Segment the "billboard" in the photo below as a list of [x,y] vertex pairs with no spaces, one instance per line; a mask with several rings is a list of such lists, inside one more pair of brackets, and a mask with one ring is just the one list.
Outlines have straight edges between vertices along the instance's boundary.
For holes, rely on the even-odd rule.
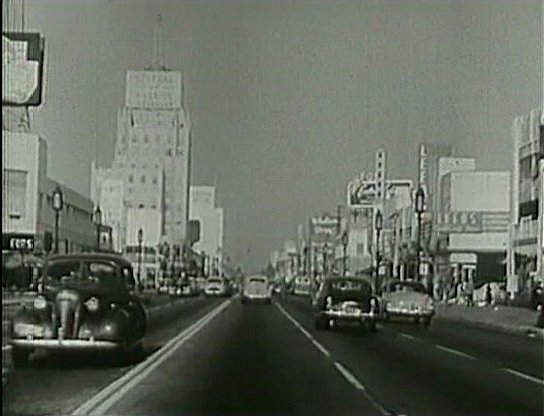
[[322,245],[333,241],[337,234],[338,226],[338,218],[326,215],[318,217],[313,217],[311,220],[311,237],[312,245]]
[[126,76],[126,89],[125,106],[133,108],[160,109],[178,109],[182,108],[182,76],[181,72],[164,71],[138,71],[128,70]]
[[453,233],[480,233],[483,229],[483,212],[469,211],[457,211],[453,212],[440,212],[435,215],[435,220],[437,231]]
[[360,207],[360,208],[373,206],[377,196],[377,184],[373,177],[372,173],[363,173],[348,183],[347,190],[347,205],[353,208]]
[[39,106],[42,101],[43,79],[44,47],[44,40],[39,33],[9,32],[3,32],[2,39],[2,45],[3,65],[2,69],[3,73],[2,80],[2,104],[10,106]]

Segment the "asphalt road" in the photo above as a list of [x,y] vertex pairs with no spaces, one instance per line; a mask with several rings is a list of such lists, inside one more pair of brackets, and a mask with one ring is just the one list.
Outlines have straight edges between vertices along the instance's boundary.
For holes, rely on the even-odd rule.
[[[96,393],[102,388],[129,371],[134,365],[121,364],[112,357],[94,353],[83,354],[65,353],[58,355],[46,355],[37,353],[29,368],[18,369],[11,374],[8,384],[3,391],[2,415],[67,415],[80,404]],[[176,308],[177,316],[166,319],[164,323],[158,324],[151,328],[144,341],[144,349],[147,356],[158,350],[169,340],[200,317],[204,315],[220,302],[220,299],[188,298],[176,301],[180,303]]]
[[[541,340],[479,329],[437,320],[428,329],[407,323],[388,323],[375,334],[354,330],[315,331],[308,300],[289,298],[272,305],[243,305],[235,298],[214,316],[199,320],[221,300],[195,300],[176,324],[149,338],[148,343],[151,352],[184,328],[179,343],[157,351],[153,357],[127,373],[128,369],[117,369],[90,362],[85,365],[50,363],[46,360],[36,368],[21,374],[13,389],[5,414],[66,414],[92,396],[110,381],[124,375],[123,387],[111,388],[108,396],[96,396],[86,403],[98,414],[119,415],[338,415],[544,415],[543,344]],[[48,408],[47,395],[63,395],[59,400],[50,399]],[[36,398],[41,407],[34,404]]]

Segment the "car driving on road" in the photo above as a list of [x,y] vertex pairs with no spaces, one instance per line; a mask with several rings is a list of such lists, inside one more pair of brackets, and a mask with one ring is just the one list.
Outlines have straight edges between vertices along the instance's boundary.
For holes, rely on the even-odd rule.
[[228,296],[228,290],[226,282],[220,277],[209,277],[206,282],[204,290],[204,294],[209,297],[216,296]]
[[371,283],[362,277],[334,276],[323,280],[320,285],[313,301],[314,317],[315,326],[318,330],[334,328],[340,324],[354,324],[374,332],[380,315],[379,306],[379,299],[373,292]]
[[29,301],[24,303],[13,318],[11,333],[13,348],[13,359],[16,366],[28,364],[30,352],[36,349],[87,349],[120,350],[141,355],[142,339],[146,332],[147,324],[145,312],[134,277],[131,263],[116,254],[90,253],[52,256],[44,267],[39,293]]
[[435,312],[432,298],[428,295],[424,285],[418,282],[412,281],[404,281],[396,280],[385,284],[382,293],[382,299],[385,305],[384,312],[384,319],[387,320],[394,317],[409,318],[413,319],[416,323],[420,322],[427,326],[430,324]]
[[271,304],[272,300],[272,293],[273,287],[269,284],[267,276],[261,275],[256,275],[254,276],[249,276],[244,279],[243,289],[242,294],[242,303],[246,303],[253,302],[257,301],[264,302]]
[[294,280],[294,285],[293,294],[296,296],[309,296],[310,294],[310,288],[311,284],[310,279],[306,276],[297,276]]

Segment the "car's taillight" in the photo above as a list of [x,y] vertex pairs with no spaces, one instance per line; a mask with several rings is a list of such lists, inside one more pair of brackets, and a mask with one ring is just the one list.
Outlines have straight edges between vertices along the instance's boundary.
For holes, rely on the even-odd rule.
[[85,303],[86,308],[91,312],[96,312],[99,308],[99,300],[95,297],[90,297]]
[[38,297],[34,299],[34,301],[33,305],[35,309],[41,310],[46,308],[47,306],[47,300],[42,296],[38,296]]
[[332,307],[332,298],[331,296],[327,296],[325,299],[325,308],[329,308]]

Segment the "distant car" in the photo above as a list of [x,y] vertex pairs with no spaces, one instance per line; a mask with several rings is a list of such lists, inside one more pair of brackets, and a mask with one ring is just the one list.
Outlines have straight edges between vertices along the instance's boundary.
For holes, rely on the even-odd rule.
[[147,329],[146,315],[133,274],[131,263],[117,255],[100,253],[80,253],[53,256],[47,262],[44,268],[40,291],[31,301],[25,303],[13,318],[11,330],[13,360],[16,366],[22,366],[28,363],[30,353],[36,349],[55,350],[64,349],[119,350],[129,353],[141,354],[142,341]]
[[311,284],[310,279],[306,276],[297,276],[294,281],[294,285],[293,294],[296,296],[309,296],[310,294],[310,288]]
[[409,318],[413,319],[416,323],[420,322],[427,326],[430,325],[432,317],[435,315],[433,300],[428,294],[425,286],[421,283],[413,281],[407,281],[395,280],[385,284],[382,291],[382,300],[384,304],[384,321],[396,317]]
[[380,316],[379,303],[379,299],[373,292],[372,286],[368,280],[359,277],[337,276],[325,278],[321,283],[314,299],[312,303],[314,311],[314,320],[316,329],[320,330],[333,328],[339,324],[355,324],[362,328],[366,328],[373,332],[376,331],[376,325]]
[[260,275],[245,277],[244,281],[242,295],[242,303],[246,304],[245,303],[257,301],[265,302],[271,305],[272,301],[272,286],[269,284],[267,276]]
[[214,296],[228,296],[228,288],[226,282],[220,277],[211,277],[207,279],[206,285],[204,289],[204,294],[211,297]]

